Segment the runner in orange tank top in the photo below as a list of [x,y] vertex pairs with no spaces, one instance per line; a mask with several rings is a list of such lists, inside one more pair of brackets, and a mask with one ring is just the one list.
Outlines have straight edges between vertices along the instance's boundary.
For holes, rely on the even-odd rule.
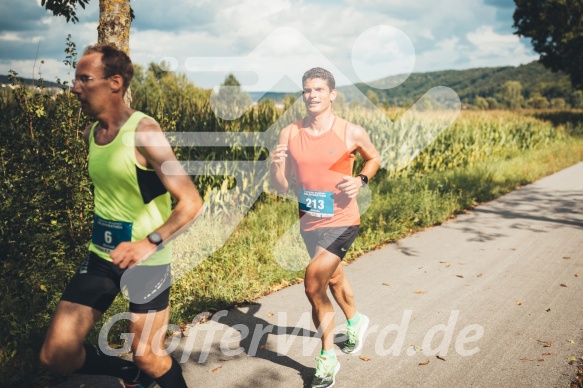
[[[306,270],[304,286],[306,294],[312,306],[312,319],[322,337],[322,349],[311,386],[315,388],[331,387],[335,382],[335,377],[340,367],[333,346],[334,308],[326,293],[328,288],[347,319],[347,340],[341,349],[345,354],[360,351],[369,321],[368,317],[358,312],[354,303],[353,289],[343,272],[341,261],[357,236],[360,220],[356,197],[360,189],[374,176],[380,165],[380,158],[366,131],[361,127],[346,121],[333,114],[332,105],[337,93],[333,75],[325,69],[315,68],[306,72],[303,77],[303,98],[307,111],[307,116],[283,129],[280,135],[278,144],[271,154],[270,175],[272,183],[279,193],[289,190],[291,174],[295,176],[299,208],[300,230],[312,259]],[[362,170],[356,177],[351,176],[356,152],[366,160]]]

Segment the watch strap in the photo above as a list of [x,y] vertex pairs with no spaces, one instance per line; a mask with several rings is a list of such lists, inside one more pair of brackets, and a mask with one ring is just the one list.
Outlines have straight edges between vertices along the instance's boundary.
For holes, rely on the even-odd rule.
[[360,177],[362,182],[362,186],[367,185],[369,180],[369,179],[366,175],[362,174],[358,174],[356,175]]

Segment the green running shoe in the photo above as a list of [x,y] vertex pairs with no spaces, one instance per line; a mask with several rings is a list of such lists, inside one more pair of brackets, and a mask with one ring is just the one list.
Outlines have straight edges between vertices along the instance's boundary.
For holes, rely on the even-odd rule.
[[356,327],[347,327],[347,339],[345,343],[341,349],[342,352],[347,353],[353,353],[357,352],[362,349],[364,336],[368,327],[369,323],[369,318],[363,314],[360,314],[360,321]]
[[312,381],[311,388],[328,388],[333,386],[335,382],[335,376],[338,372],[340,368],[340,364],[335,356],[333,359],[325,356],[321,356],[316,359],[317,363],[315,376]]

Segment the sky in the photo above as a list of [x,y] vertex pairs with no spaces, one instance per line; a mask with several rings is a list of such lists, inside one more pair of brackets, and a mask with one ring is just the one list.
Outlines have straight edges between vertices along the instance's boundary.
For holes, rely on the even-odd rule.
[[[301,87],[301,75],[311,67],[320,66],[332,71],[339,86],[359,82],[369,82],[389,76],[403,74],[402,81],[412,72],[503,66],[517,66],[538,59],[529,41],[514,35],[512,15],[515,7],[514,0],[232,0],[175,0],[169,1],[131,0],[136,18],[132,23],[130,38],[130,55],[133,62],[145,66],[152,62],[164,61],[171,70],[186,74],[198,87],[211,88],[220,84],[228,73],[234,73],[247,91],[298,91]],[[78,51],[97,41],[98,0],[91,0],[86,9],[78,8],[79,22],[75,24],[54,16],[40,5],[40,0],[1,0],[0,5],[0,74],[7,74],[11,68],[25,78],[38,77],[39,70],[45,80],[67,79],[69,68],[63,64],[66,39],[70,33]]]

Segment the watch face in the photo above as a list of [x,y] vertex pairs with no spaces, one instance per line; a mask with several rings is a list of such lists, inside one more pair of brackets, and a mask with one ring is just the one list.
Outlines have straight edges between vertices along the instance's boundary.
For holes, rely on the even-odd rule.
[[148,240],[152,243],[158,245],[162,242],[162,237],[159,233],[155,232],[152,233],[148,235]]

